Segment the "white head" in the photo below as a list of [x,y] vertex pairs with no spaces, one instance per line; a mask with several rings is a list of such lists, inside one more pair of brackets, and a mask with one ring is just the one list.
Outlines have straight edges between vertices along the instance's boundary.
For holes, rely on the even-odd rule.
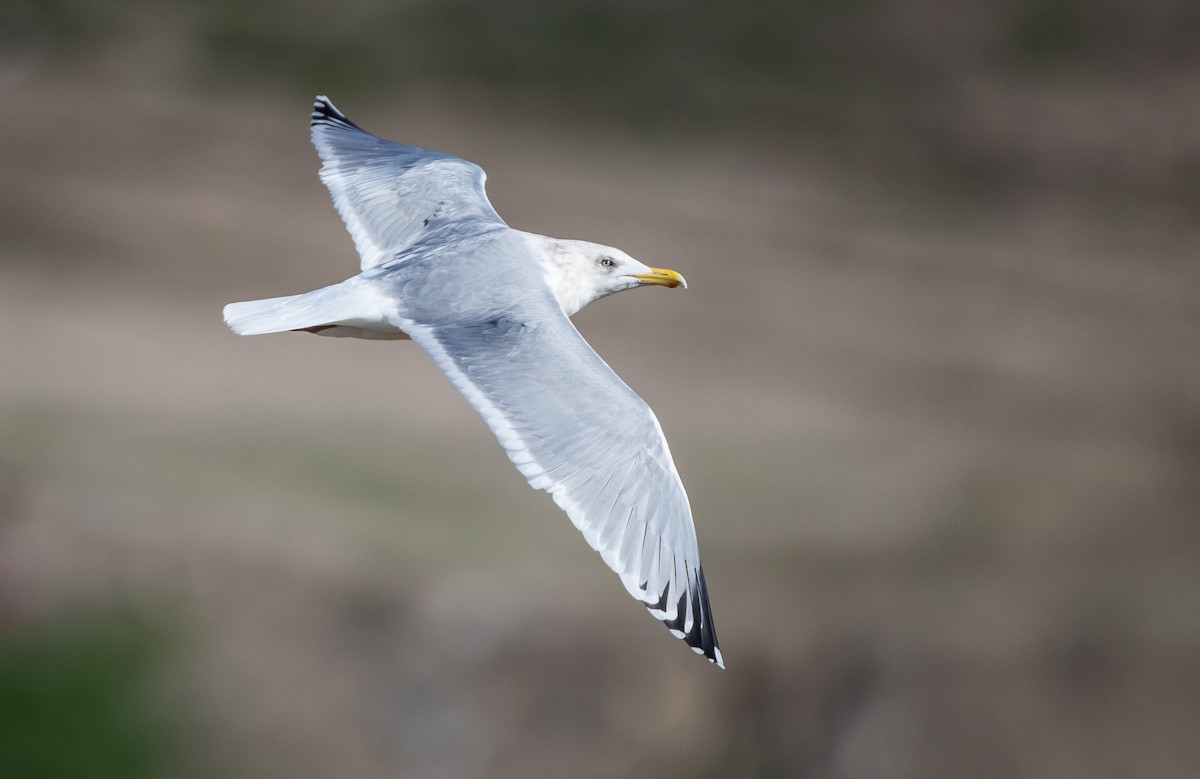
[[640,286],[659,285],[670,288],[687,287],[685,279],[675,271],[651,267],[635,259],[619,249],[585,241],[542,238],[540,255],[546,279],[568,316],[572,315],[594,300],[616,292]]

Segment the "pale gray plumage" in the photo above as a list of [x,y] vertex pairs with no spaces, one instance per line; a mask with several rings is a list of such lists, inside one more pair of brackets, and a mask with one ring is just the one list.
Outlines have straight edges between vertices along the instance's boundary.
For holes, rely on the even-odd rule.
[[454,156],[380,139],[360,129],[322,96],[314,106],[311,138],[324,164],[320,174],[359,251],[363,271],[387,263],[424,232],[441,227],[472,230],[506,226],[488,201],[484,187],[486,175],[479,166]]
[[232,304],[224,311],[228,325],[240,335],[301,329],[321,334],[373,338],[411,338],[427,351],[486,422],[511,459],[533,487],[548,491],[632,594],[692,648],[722,667],[688,500],[657,419],[647,405],[592,351],[568,317],[595,298],[642,284],[685,285],[678,273],[651,268],[611,247],[551,239],[510,229],[487,202],[482,168],[456,157],[381,140],[357,127],[322,96],[312,114],[312,138],[324,163],[321,174],[362,258],[362,273],[343,283],[302,295]]

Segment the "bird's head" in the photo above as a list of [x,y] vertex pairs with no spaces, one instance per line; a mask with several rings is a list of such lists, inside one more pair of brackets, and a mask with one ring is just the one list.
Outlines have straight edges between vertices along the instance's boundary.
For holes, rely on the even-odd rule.
[[544,245],[542,259],[547,281],[567,314],[572,315],[592,301],[613,293],[640,286],[687,287],[686,279],[676,271],[648,266],[619,249],[585,241],[549,239]]

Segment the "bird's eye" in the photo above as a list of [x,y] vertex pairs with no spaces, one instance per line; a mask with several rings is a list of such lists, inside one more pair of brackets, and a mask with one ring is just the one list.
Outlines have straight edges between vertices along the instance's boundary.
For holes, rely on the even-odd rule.
[[616,264],[615,260],[609,257],[602,257],[598,262],[601,268],[613,268]]

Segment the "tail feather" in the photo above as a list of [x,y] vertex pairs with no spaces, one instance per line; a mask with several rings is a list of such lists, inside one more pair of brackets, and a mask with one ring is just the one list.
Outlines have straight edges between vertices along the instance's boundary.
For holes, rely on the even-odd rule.
[[224,307],[224,320],[232,331],[240,335],[254,335],[288,331],[305,331],[327,336],[378,339],[400,339],[408,337],[390,322],[380,298],[352,281],[297,295],[233,303]]
[[327,306],[320,305],[323,290],[303,294],[232,303],[224,307],[224,320],[232,331],[240,335],[253,335],[304,329],[327,324],[332,321]]

